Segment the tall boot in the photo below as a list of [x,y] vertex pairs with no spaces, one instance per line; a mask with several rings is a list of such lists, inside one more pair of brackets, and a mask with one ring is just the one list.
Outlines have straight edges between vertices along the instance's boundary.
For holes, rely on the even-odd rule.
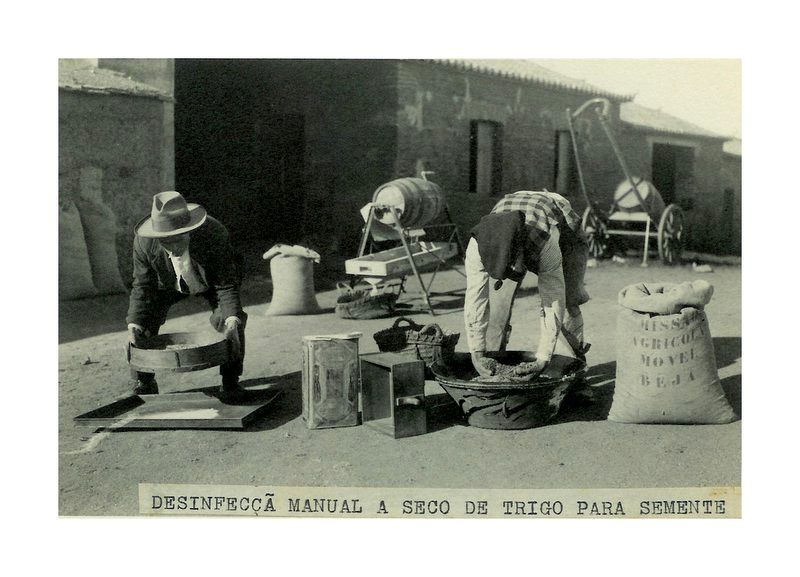
[[130,374],[130,386],[134,395],[155,394],[159,393],[158,387],[154,373],[142,372],[131,369]]

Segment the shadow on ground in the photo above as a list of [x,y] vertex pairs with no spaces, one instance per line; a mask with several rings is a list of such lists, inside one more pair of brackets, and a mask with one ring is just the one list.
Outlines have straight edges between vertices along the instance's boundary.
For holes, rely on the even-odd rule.
[[[717,338],[713,338],[714,349],[718,370],[733,364],[741,359],[742,341],[742,337],[721,337]],[[737,415],[741,418],[742,414],[742,395],[741,391],[742,383],[742,377],[741,373],[737,373],[721,380],[721,385],[726,398]]]
[[741,375],[738,374],[721,380],[721,385],[726,398],[736,414],[741,418],[742,414],[741,383]]
[[712,339],[717,363],[717,368],[721,369],[741,359],[742,341],[741,337],[716,337]]
[[427,395],[425,400],[427,407],[427,433],[431,433],[439,431],[455,426],[468,426],[464,415],[458,404],[445,392],[439,394]]
[[257,402],[262,399],[266,400],[276,393],[280,393],[277,399],[270,404],[263,416],[248,427],[246,431],[253,432],[271,430],[279,427],[301,416],[302,412],[302,371],[297,371],[287,374],[261,378],[243,380],[239,383],[246,389],[246,396],[242,402]]
[[[268,397],[276,392],[281,394],[269,407],[263,417],[249,426],[247,430],[253,432],[275,429],[301,416],[303,412],[302,399],[302,371],[272,377],[246,380],[241,382],[242,386],[247,389],[248,397],[242,401],[249,404]],[[446,393],[426,395],[426,404],[428,408],[427,433],[431,433],[457,425],[463,425],[464,421],[460,409]],[[358,423],[363,424],[361,414],[359,414]]]
[[[578,383],[570,389],[563,401],[561,407],[552,424],[580,421],[599,421],[607,419],[613,399],[616,362],[612,361],[598,365],[589,368],[585,376],[583,385]],[[588,396],[587,391],[591,391],[591,396]]]
[[[553,423],[562,423],[576,421],[594,421],[607,419],[613,400],[616,371],[616,362],[613,361],[592,367],[588,370],[585,380],[593,394],[591,399],[587,397],[581,387],[573,387],[562,403],[561,408]],[[741,337],[722,337],[713,339],[718,371],[741,359]],[[742,410],[741,386],[742,382],[741,374],[736,374],[720,380],[721,387],[726,398],[737,415],[741,418]]]

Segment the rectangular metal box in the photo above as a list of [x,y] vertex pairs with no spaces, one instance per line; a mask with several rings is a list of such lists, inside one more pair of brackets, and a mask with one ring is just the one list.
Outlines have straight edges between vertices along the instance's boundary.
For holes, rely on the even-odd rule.
[[362,420],[365,425],[395,438],[403,438],[427,433],[427,415],[424,390],[425,389],[424,362],[420,360],[411,360],[406,356],[393,353],[373,353],[361,355],[362,401]]
[[303,336],[302,400],[303,408],[303,417],[309,429],[353,426],[358,425],[358,408],[360,372],[358,346],[359,332],[341,335]]

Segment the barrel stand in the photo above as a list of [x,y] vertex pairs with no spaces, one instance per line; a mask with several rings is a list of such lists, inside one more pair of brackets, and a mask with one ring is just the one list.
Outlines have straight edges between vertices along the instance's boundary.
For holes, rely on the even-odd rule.
[[[423,247],[421,252],[413,253],[409,240],[412,236],[410,232],[412,229],[400,226],[401,212],[396,206],[382,205],[372,205],[369,209],[358,252],[358,258],[365,256],[373,226],[376,222],[375,214],[376,210],[391,212],[395,218],[392,227],[396,232],[405,254],[405,265],[383,276],[384,281],[390,278],[401,278],[404,286],[405,277],[412,273],[416,278],[422,291],[423,297],[430,314],[436,316],[430,300],[430,290],[437,273],[443,265],[449,267],[448,258],[443,258],[434,250],[427,250]],[[458,233],[457,225],[453,221],[446,205],[444,211],[446,222],[424,226],[423,229],[443,229],[447,231],[447,237],[446,244],[455,243],[458,256],[463,260],[465,252]],[[421,276],[421,272],[433,272],[427,287]],[[358,275],[354,275],[351,281],[351,287],[357,281]],[[464,277],[465,273],[453,267],[451,267]]]

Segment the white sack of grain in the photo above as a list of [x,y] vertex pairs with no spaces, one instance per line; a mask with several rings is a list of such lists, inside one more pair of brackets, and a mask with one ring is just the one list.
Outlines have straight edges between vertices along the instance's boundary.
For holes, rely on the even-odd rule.
[[[701,308],[685,307],[675,314],[642,313],[625,307],[622,290],[620,302],[623,306],[618,314],[616,332],[616,380],[613,400],[608,419],[615,422],[634,423],[715,424],[729,423],[737,418],[721,387],[707,315]],[[652,293],[659,295],[659,300],[663,300],[663,289]],[[641,300],[640,290],[636,289],[637,299]]]
[[125,288],[119,269],[119,264],[116,249],[116,218],[112,210],[107,205],[83,199],[79,199],[77,203],[85,238],[94,286],[99,294],[116,294],[125,292]]
[[72,300],[96,295],[97,291],[93,283],[89,259],[80,216],[74,202],[70,202],[60,206],[59,215],[59,300]]

